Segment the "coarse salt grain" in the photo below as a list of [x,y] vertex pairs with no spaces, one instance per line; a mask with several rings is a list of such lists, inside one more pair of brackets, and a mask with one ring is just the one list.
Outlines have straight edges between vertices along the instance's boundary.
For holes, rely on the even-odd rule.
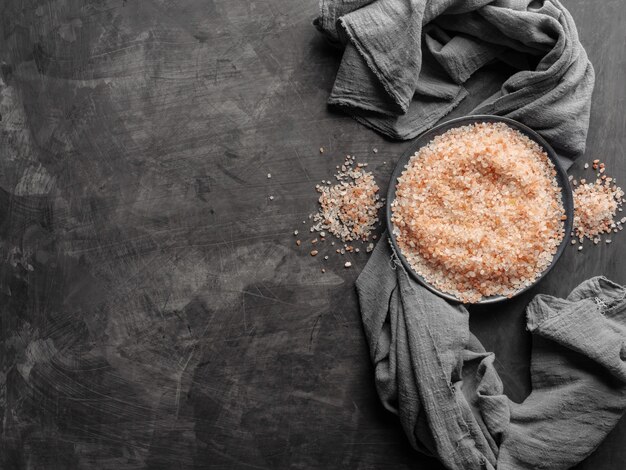
[[413,156],[398,180],[395,199],[392,204],[394,231],[401,250],[415,271],[436,288],[454,295],[463,302],[476,302],[485,297],[495,295],[510,296],[532,283],[550,264],[564,235],[564,211],[554,165],[540,146],[521,133],[502,123],[481,123],[452,129],[437,137]]

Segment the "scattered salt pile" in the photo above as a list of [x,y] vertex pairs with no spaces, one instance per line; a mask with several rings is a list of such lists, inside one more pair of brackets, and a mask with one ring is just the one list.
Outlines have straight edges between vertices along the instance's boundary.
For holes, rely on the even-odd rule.
[[[369,244],[362,246],[364,252],[369,253],[373,250],[374,244],[369,240],[376,240],[377,236],[372,233],[379,223],[378,213],[383,204],[384,199],[380,198],[379,189],[371,172],[366,171],[367,163],[355,163],[355,156],[346,156],[342,165],[337,167],[338,171],[335,177],[339,184],[334,184],[329,180],[316,185],[316,190],[320,193],[319,202],[320,206],[317,212],[308,216],[313,223],[309,230],[317,236],[309,242],[317,248],[312,250],[308,253],[313,257],[317,256],[322,248],[327,242],[329,233],[335,236],[344,244],[340,247],[335,247],[335,241],[330,242],[333,251],[340,255],[361,253],[362,249],[349,243],[357,241]],[[352,262],[346,261],[343,267],[348,268],[352,267]],[[296,245],[301,246],[303,241],[297,238]],[[298,237],[299,231],[295,229],[293,236]],[[330,257],[326,255],[322,260],[327,261]],[[322,267],[322,274],[327,271]],[[322,147],[319,153],[323,153]]]
[[320,205],[319,211],[313,216],[314,225],[310,230],[320,232],[327,231],[344,242],[358,240],[367,241],[376,225],[379,221],[378,212],[383,203],[378,193],[379,189],[371,172],[366,171],[367,163],[359,163],[354,166],[355,157],[347,156],[336,175],[339,184],[334,185],[329,181],[324,184],[315,186],[320,195],[319,201]]
[[[581,244],[577,249],[582,250],[582,243],[585,237],[593,241],[597,245],[601,240],[600,235],[623,230],[623,224],[626,223],[626,218],[615,220],[616,214],[622,211],[624,193],[622,189],[615,184],[614,179],[605,175],[605,165],[598,160],[593,160],[592,170],[597,171],[595,182],[589,183],[584,179],[579,181],[571,180],[574,187],[574,234]],[[607,238],[605,243],[611,243],[611,239]],[[572,245],[576,244],[576,240],[572,239]],[[585,168],[590,167],[586,163]]]
[[437,137],[413,156],[398,181],[395,201],[392,205],[392,221],[399,246],[409,263],[427,282],[465,302],[475,302],[486,296],[499,295],[509,296],[529,285],[548,267],[564,236],[565,213],[553,163],[539,145],[521,133],[502,123],[480,123],[452,129]]

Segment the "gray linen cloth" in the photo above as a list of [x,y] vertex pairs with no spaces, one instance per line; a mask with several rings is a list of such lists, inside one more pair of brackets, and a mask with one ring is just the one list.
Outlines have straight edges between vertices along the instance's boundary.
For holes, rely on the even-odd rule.
[[470,76],[490,62],[498,60],[511,66],[514,72],[501,86],[499,91],[473,110],[473,114],[496,114],[516,119],[540,133],[555,149],[565,169],[584,152],[594,80],[594,70],[579,39],[575,24],[570,14],[557,0],[320,0],[320,17],[314,22],[331,40],[345,49],[329,100],[330,104],[339,105],[359,121],[384,134],[397,139],[409,139],[417,136],[447,114],[469,94],[464,85]]
[[511,402],[503,393],[503,385],[494,366],[494,354],[486,351],[469,330],[468,311],[461,305],[450,304],[421,286],[409,276],[383,236],[357,282],[357,287],[365,332],[375,370],[375,382],[380,399],[386,408],[397,414],[408,438],[415,448],[436,457],[449,469],[567,469],[584,459],[595,449],[622,416],[626,403],[626,289],[602,277],[593,278],[580,285],[565,299],[538,294],[527,307],[527,327],[533,336],[531,363],[532,392],[521,405]]

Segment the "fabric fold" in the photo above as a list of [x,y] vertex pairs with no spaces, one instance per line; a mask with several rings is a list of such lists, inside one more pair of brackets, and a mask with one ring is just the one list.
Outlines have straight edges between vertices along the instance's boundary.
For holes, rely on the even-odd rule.
[[[501,85],[499,91],[478,105],[471,113],[503,115],[518,120],[539,132],[555,148],[565,168],[584,152],[594,83],[594,71],[581,44],[571,15],[558,0],[320,0],[320,16],[315,22],[318,28],[345,50],[329,99],[329,104],[338,105],[360,122],[392,138],[410,139],[425,131],[454,109],[468,94],[463,86],[473,74],[488,64],[499,61],[516,69]],[[487,84],[497,78],[485,77]]]
[[494,365],[495,355],[486,351],[469,330],[469,314],[462,305],[449,303],[418,284],[403,267],[384,236],[356,282],[365,334],[374,365],[376,389],[385,407],[398,415],[404,430],[414,448],[439,458],[448,469],[566,469],[581,461],[595,449],[622,416],[626,405],[626,289],[604,278],[594,278],[581,284],[565,300],[539,294],[527,307],[527,326],[533,337],[531,364],[531,393],[522,404],[513,403],[504,395],[502,382]]

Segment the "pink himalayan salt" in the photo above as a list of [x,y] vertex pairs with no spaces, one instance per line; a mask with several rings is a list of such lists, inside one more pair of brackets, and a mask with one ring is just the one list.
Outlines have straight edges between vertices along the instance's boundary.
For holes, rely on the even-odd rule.
[[553,163],[539,145],[521,133],[502,123],[479,123],[452,129],[435,138],[412,157],[398,180],[395,199],[392,204],[392,220],[399,247],[414,270],[433,286],[467,303],[477,302],[485,297],[496,295],[510,296],[529,285],[548,267],[564,236],[565,213]]

